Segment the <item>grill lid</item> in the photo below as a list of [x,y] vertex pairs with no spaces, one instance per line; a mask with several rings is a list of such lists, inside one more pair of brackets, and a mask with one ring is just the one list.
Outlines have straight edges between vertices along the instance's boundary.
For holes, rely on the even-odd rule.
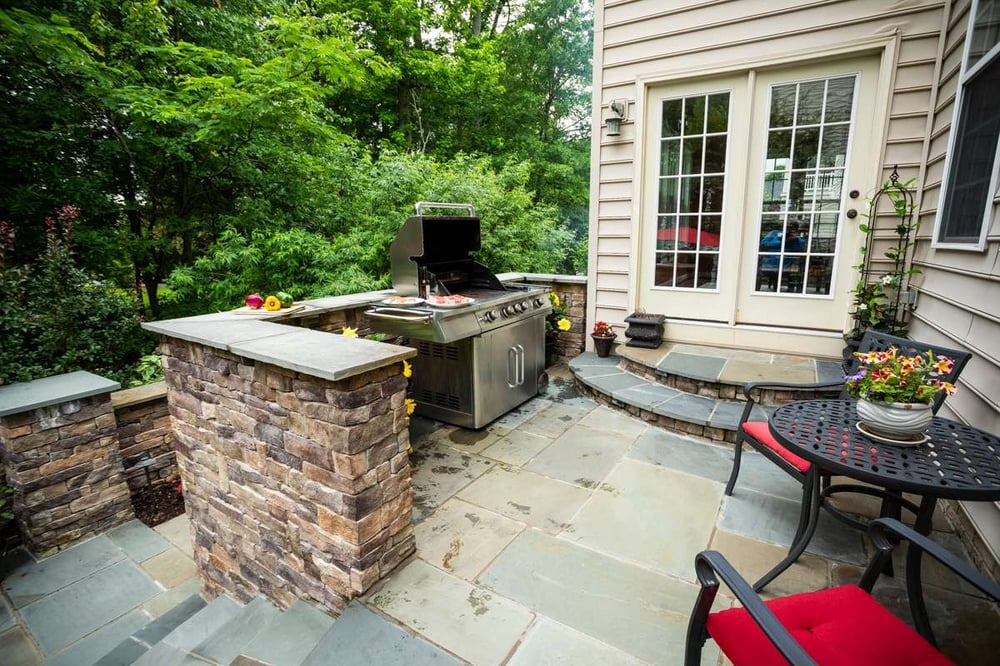
[[[471,204],[420,202],[416,204],[416,214],[405,221],[390,247],[390,257],[393,289],[402,296],[425,295],[429,291],[443,296],[471,289],[490,289],[503,291],[504,287],[487,267],[473,259],[471,254],[481,248],[480,222]],[[424,216],[422,211],[426,208],[460,209],[469,213],[465,216],[455,215]],[[421,284],[426,286],[421,294]]]

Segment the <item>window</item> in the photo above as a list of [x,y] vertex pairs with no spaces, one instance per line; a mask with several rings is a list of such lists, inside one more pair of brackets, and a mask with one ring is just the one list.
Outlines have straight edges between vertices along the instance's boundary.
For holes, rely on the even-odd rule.
[[996,91],[1000,89],[1000,0],[977,0],[973,5],[955,121],[953,125],[952,146],[949,153],[946,179],[934,237],[936,246],[975,249],[983,249],[994,210],[993,199],[997,190],[1000,167],[1000,106],[996,102]]

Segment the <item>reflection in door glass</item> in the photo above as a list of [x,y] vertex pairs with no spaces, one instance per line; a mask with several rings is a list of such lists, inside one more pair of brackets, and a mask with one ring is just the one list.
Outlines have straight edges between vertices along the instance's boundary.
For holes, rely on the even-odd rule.
[[822,295],[830,293],[837,242],[856,76],[851,75],[829,79],[778,85],[771,88],[767,149],[764,162],[755,287],[756,292]]
[[697,289],[715,289],[717,285],[728,135],[730,92],[724,92],[663,101],[660,143],[659,178],[654,281],[655,286]]

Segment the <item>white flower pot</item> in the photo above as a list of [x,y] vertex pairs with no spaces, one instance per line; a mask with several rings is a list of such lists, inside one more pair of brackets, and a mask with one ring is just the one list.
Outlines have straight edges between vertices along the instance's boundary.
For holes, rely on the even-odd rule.
[[896,403],[872,402],[862,398],[857,400],[857,413],[862,424],[872,431],[894,438],[903,438],[924,432],[931,422],[933,414],[930,404],[918,403]]

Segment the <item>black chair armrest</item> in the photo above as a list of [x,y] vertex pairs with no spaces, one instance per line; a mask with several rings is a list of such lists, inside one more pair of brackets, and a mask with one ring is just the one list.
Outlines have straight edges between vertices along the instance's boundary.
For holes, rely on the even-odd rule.
[[768,389],[812,390],[818,390],[826,388],[835,388],[843,386],[844,380],[832,382],[808,383],[809,384],[777,382],[768,381],[750,382],[744,385],[743,392],[747,399],[752,399],[752,390],[763,388]]
[[[911,548],[915,547],[934,558],[957,575],[996,601],[1000,601],[1000,585],[987,577],[928,537],[920,534],[911,528],[894,519],[888,518],[880,518],[871,522],[869,529],[870,538],[877,549],[881,552],[892,551],[893,544],[889,537],[891,535],[910,542]],[[866,570],[862,580],[866,582],[870,571],[877,565],[874,558]],[[880,569],[876,569],[871,582],[873,583]]]
[[[750,616],[780,653],[794,666],[814,666],[816,663],[780,622],[773,613],[753,590],[750,585],[732,566],[721,553],[714,551],[703,551],[696,556],[695,566],[697,576],[703,588],[712,588],[711,595],[699,595],[699,602],[695,609],[695,613],[703,613],[706,618],[718,584],[717,576],[728,587]],[[703,596],[709,596],[707,607],[703,600]]]

